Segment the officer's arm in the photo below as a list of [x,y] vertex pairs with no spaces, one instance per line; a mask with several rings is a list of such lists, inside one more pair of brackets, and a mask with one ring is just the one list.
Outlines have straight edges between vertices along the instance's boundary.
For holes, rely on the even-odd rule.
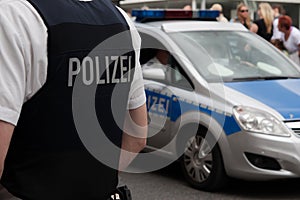
[[147,115],[146,106],[144,103],[144,105],[136,109],[131,110],[129,111],[130,117],[128,117],[125,121],[124,132],[122,140],[122,149],[120,158],[119,169],[120,171],[125,169],[131,162],[140,151],[144,148],[146,144],[147,128]]
[[4,166],[4,162],[8,149],[10,143],[14,128],[15,127],[11,124],[0,120],[0,180],[2,175]]

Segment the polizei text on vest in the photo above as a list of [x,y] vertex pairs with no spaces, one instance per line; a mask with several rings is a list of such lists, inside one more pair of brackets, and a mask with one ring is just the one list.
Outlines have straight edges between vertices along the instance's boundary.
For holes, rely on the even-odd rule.
[[108,84],[127,83],[131,81],[130,78],[132,68],[131,63],[131,56],[104,56],[104,62],[100,60],[99,56],[91,57],[87,56],[82,59],[81,62],[79,58],[73,57],[69,59],[68,87],[72,87],[75,79],[78,74],[82,75],[82,81],[84,85],[90,85],[94,83],[101,84]]

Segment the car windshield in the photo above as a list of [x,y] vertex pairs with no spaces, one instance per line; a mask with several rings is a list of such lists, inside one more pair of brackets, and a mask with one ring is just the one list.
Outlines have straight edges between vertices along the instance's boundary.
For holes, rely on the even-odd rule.
[[170,37],[174,40],[190,60],[200,74],[209,82],[222,82],[262,80],[296,78],[300,78],[300,70],[284,55],[277,51],[267,42],[255,35],[249,32],[235,31],[192,31],[190,32],[183,32],[169,33]]

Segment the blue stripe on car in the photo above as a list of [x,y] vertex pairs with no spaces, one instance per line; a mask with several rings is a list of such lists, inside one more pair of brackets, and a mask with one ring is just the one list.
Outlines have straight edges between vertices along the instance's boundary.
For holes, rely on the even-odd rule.
[[214,109],[207,106],[188,102],[176,97],[175,95],[171,96],[164,95],[157,92],[151,91],[146,89],[147,103],[147,108],[148,112],[154,113],[161,116],[167,116],[171,122],[175,122],[180,116],[184,114],[192,111],[196,111],[204,113],[214,118],[223,128],[224,132],[228,135],[241,131],[241,130],[237,123],[232,115],[227,115],[223,112],[214,110]]
[[259,101],[278,111],[284,118],[288,120],[293,119],[300,119],[300,79],[290,79],[286,80],[277,80],[261,81],[239,82],[225,83],[226,86],[238,91]]

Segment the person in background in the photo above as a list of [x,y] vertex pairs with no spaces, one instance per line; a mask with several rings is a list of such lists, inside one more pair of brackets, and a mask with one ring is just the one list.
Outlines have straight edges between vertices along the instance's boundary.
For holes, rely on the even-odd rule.
[[283,7],[281,6],[283,5],[278,4],[274,4],[272,7],[274,15],[273,26],[273,34],[271,40],[272,44],[275,40],[279,40],[283,37],[282,36],[283,33],[279,31],[278,26],[278,19],[281,15],[285,15],[285,11]]
[[211,10],[215,10],[219,11],[220,15],[219,13],[219,17],[217,17],[217,21],[222,22],[228,22],[228,20],[223,14],[223,8],[221,4],[216,3],[215,5],[214,3],[210,9]]
[[282,39],[284,47],[286,48],[288,52],[290,57],[293,61],[299,65],[300,65],[299,59],[300,53],[300,31],[296,27],[292,26],[292,20],[289,16],[285,15],[283,15],[279,17],[278,22],[278,27],[279,31],[283,33]]
[[185,5],[183,8],[183,10],[191,11],[192,10],[192,6],[190,5]]
[[230,22],[239,23],[243,24],[247,29],[250,29],[251,25],[251,21],[249,13],[249,9],[248,8],[244,3],[241,3],[237,5],[237,14],[236,18],[230,20]]
[[271,41],[271,39],[273,32],[273,24],[274,16],[272,8],[269,3],[260,3],[258,8],[257,13],[259,17],[259,19],[254,21],[252,25],[251,26],[250,30],[263,38],[268,41]]
[[145,5],[140,8],[143,10],[149,10],[150,8],[151,7]]
[[145,70],[151,68],[159,68],[166,72],[169,65],[168,66],[169,62],[170,54],[168,51],[160,49],[159,48],[156,52],[155,56],[148,61],[148,62],[143,65],[142,66],[142,70]]

